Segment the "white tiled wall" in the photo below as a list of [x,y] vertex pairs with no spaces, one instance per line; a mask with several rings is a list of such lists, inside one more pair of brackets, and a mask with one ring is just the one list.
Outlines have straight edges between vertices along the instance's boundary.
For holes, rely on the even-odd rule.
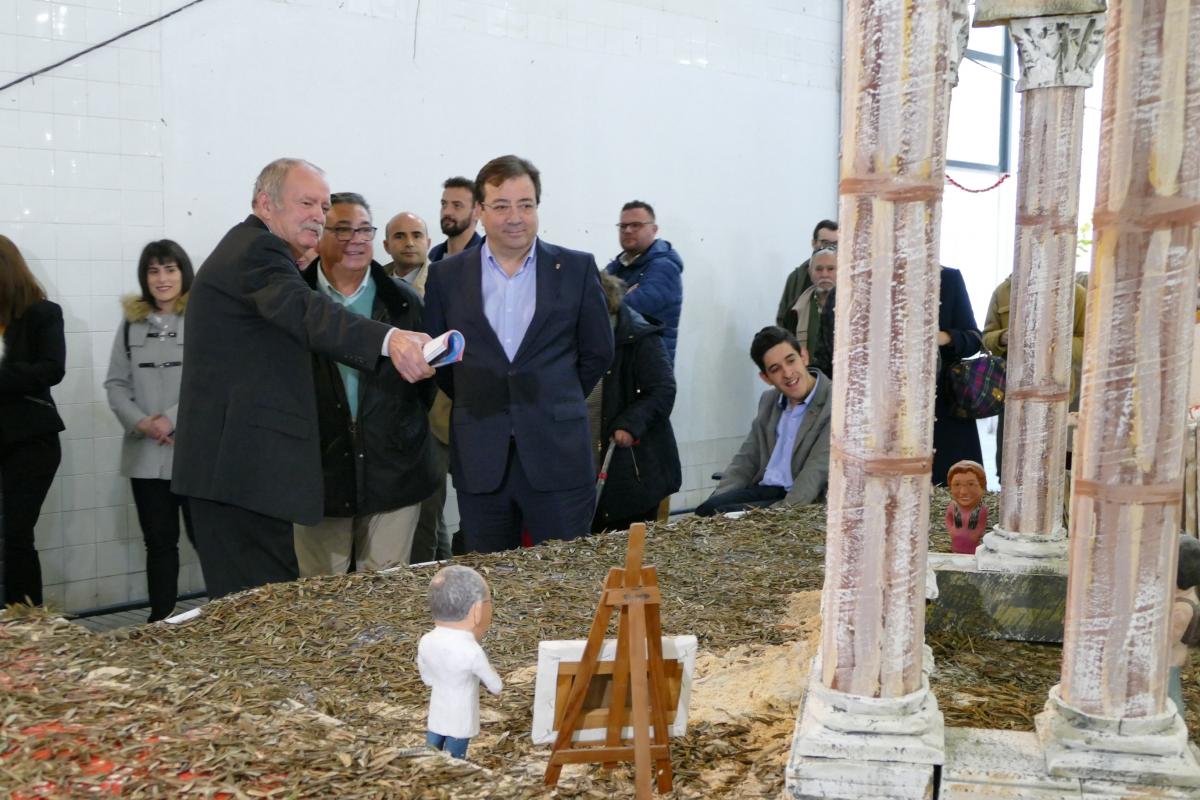
[[[75,610],[145,597],[144,550],[126,480],[118,474],[121,431],[107,406],[102,385],[119,313],[118,296],[137,287],[133,268],[143,243],[163,235],[162,101],[160,94],[160,33],[152,28],[0,94],[0,231],[15,241],[64,313],[68,355],[66,379],[53,392],[67,427],[62,439],[63,461],[36,530],[47,603]],[[0,85],[160,14],[159,2],[99,1],[82,3],[0,0]],[[184,540],[182,548],[181,588],[186,591],[203,587],[194,554]]]
[[[378,224],[399,210],[416,210],[435,228],[441,181],[451,174],[472,175],[488,157],[514,151],[532,158],[543,171],[542,234],[551,241],[594,252],[603,264],[617,249],[614,225],[620,204],[636,196],[656,205],[662,232],[685,258],[685,305],[677,364],[679,394],[674,419],[686,476],[677,509],[699,503],[747,430],[761,386],[746,353],[752,332],[771,321],[785,275],[804,258],[813,221],[835,215],[840,4],[834,0],[793,4],[767,0],[242,0],[205,3],[0,94],[0,232],[15,240],[66,315],[68,375],[54,392],[66,424],[63,463],[36,530],[50,603],[73,610],[145,597],[144,552],[126,481],[118,476],[120,432],[101,390],[123,293],[135,289],[135,262],[144,242],[165,236],[179,240],[198,265],[224,231],[247,213],[251,183],[259,167],[280,154],[305,156],[327,169],[333,189],[362,191],[374,205]],[[182,5],[184,0],[0,0],[0,85]],[[202,587],[194,555],[184,542],[181,590]]]

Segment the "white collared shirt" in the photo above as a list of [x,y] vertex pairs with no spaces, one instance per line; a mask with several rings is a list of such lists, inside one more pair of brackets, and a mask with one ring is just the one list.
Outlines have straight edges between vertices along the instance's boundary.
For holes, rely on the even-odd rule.
[[440,735],[455,738],[471,738],[479,733],[479,684],[482,680],[490,692],[497,695],[501,692],[503,684],[498,674],[492,669],[485,653],[471,631],[439,626],[422,636],[418,648],[417,663],[422,681],[431,688],[427,726],[427,730]]

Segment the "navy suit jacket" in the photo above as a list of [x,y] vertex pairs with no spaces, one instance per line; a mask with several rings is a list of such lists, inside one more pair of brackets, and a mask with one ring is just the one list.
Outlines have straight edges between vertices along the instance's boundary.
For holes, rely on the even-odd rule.
[[481,246],[472,247],[431,266],[426,289],[424,322],[431,337],[455,328],[465,336],[465,356],[460,363],[437,370],[439,385],[453,401],[451,420],[451,470],[456,488],[471,493],[486,493],[498,489],[505,475],[510,437],[515,440],[522,467],[535,490],[550,491],[582,487],[596,480],[587,419],[586,397],[610,365],[615,350],[612,330],[594,256],[537,241],[536,311],[511,363],[483,311]]

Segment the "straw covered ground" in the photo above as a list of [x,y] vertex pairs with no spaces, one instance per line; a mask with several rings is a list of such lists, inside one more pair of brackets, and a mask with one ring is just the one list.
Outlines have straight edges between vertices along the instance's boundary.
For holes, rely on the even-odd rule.
[[[512,553],[461,559],[485,573],[495,592],[495,621],[484,647],[506,683],[504,694],[482,699],[483,731],[472,743],[467,763],[422,749],[427,694],[414,665],[416,643],[429,626],[425,591],[432,567],[385,575],[340,576],[272,586],[211,603],[199,619],[179,626],[145,626],[97,635],[41,611],[0,617],[0,784],[20,798],[81,796],[160,797],[516,798],[632,796],[630,768],[567,767],[556,791],[541,786],[548,749],[530,744],[534,668],[538,640],[585,638],[606,570],[623,562],[625,534],[611,534]],[[780,793],[799,693],[819,634],[819,601],[824,555],[824,507],[753,513],[738,521],[683,518],[651,529],[645,562],[657,566],[664,597],[664,633],[697,635],[700,647],[688,735],[672,742],[676,798],[775,797]],[[933,684],[948,725],[1029,730],[1059,672],[1058,647],[930,635],[937,665]],[[949,549],[941,524],[947,495],[937,492],[931,510],[934,550]],[[1191,675],[1189,729],[1200,731],[1200,694]]]

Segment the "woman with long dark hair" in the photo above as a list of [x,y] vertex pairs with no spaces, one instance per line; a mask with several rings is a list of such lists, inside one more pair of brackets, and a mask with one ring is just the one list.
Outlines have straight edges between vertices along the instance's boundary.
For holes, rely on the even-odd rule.
[[0,234],[0,330],[4,343],[4,356],[0,364],[0,484],[3,488],[3,541],[4,603],[42,604],[41,566],[34,543],[34,527],[62,457],[58,433],[65,429],[49,389],[61,382],[65,374],[65,342],[62,309],[49,300],[14,242]]
[[185,498],[171,491],[175,422],[179,398],[184,339],[184,313],[193,277],[193,268],[185,251],[176,242],[164,239],[146,244],[138,263],[140,293],[123,297],[124,320],[115,335],[105,387],[110,407],[124,428],[121,473],[129,478],[146,549],[146,574],[150,604],[149,623],[164,619],[172,613],[177,599],[179,519],[182,511],[186,533],[192,538],[190,516]]

